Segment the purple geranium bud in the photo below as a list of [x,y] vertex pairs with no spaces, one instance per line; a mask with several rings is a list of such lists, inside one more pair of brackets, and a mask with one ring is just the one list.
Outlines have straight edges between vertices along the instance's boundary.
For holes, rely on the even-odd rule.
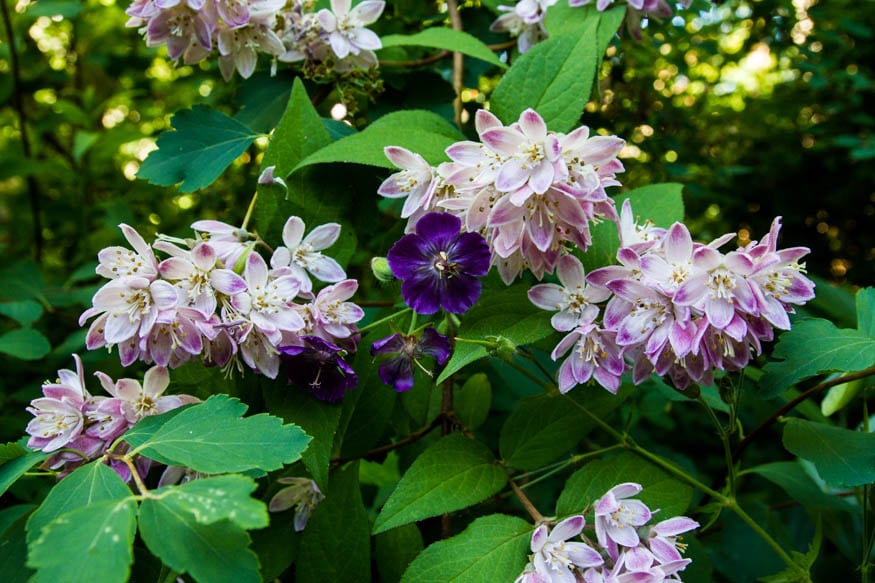
[[416,223],[416,234],[408,234],[397,241],[389,251],[387,258],[393,274],[403,281],[402,294],[406,303],[420,314],[434,314],[440,308],[453,313],[463,313],[473,306],[481,292],[481,283],[477,278],[487,274],[490,263],[490,250],[484,238],[479,233],[460,233],[461,221],[458,217],[445,213],[428,213]]
[[334,402],[342,398],[346,390],[352,389],[357,383],[357,376],[354,371],[342,358],[346,352],[341,348],[317,336],[302,336],[305,346],[292,346],[280,347],[290,384],[306,387],[320,400]]
[[414,374],[413,367],[414,363],[429,375],[432,373],[426,369],[418,361],[424,355],[429,355],[435,358],[439,365],[443,365],[449,357],[451,348],[447,337],[438,333],[434,328],[428,327],[423,330],[421,337],[417,339],[414,335],[405,336],[400,334],[395,334],[377,341],[372,344],[370,351],[372,355],[383,354],[391,354],[395,356],[382,363],[379,369],[380,378],[386,385],[393,385],[397,393],[409,390],[414,385]]

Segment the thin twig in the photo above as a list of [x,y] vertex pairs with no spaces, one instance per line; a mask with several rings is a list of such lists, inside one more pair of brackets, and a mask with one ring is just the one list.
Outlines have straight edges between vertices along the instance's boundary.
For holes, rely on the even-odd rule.
[[545,518],[534,506],[519,486],[510,478],[508,481],[514,493],[523,506],[536,523],[541,523],[545,522]]
[[733,460],[737,460],[750,443],[761,433],[770,426],[782,416],[810,397],[831,387],[863,378],[875,374],[875,365],[863,370],[843,375],[821,383],[801,393],[796,397],[788,402],[769,417],[742,439],[732,455]]
[[388,452],[413,443],[421,439],[437,427],[443,423],[443,416],[439,415],[428,425],[395,442],[371,449],[362,455],[352,458],[337,458],[330,461],[333,466],[339,466],[347,462],[359,459],[368,460],[375,459]]
[[420,59],[413,60],[391,61],[381,60],[379,63],[380,67],[415,67],[427,65],[441,60],[449,56],[450,52],[446,50],[442,50],[442,51]]
[[[461,94],[463,86],[464,66],[464,57],[462,53],[453,52],[453,88],[456,94],[454,101],[454,119],[456,124],[461,128],[462,124],[461,117],[462,107]],[[447,0],[447,6],[451,23],[453,29],[461,32],[463,30],[457,0]]]

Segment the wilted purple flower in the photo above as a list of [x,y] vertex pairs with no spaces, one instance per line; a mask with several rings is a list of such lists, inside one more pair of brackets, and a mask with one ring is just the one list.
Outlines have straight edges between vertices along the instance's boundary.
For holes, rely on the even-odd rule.
[[402,294],[406,303],[421,314],[434,314],[441,308],[453,313],[463,313],[473,306],[481,292],[481,283],[477,278],[487,274],[490,262],[490,250],[484,238],[479,233],[460,233],[461,221],[458,217],[444,213],[428,213],[416,223],[416,234],[408,234],[398,240],[388,252],[387,259],[394,275],[403,280]]
[[443,365],[449,357],[451,348],[447,337],[438,333],[434,328],[428,327],[423,330],[419,340],[413,335],[406,336],[399,334],[395,334],[377,341],[372,344],[370,351],[372,355],[383,354],[391,354],[396,355],[381,364],[379,368],[379,374],[382,381],[388,385],[393,385],[396,391],[400,392],[408,390],[414,385],[414,378],[413,363],[431,375],[418,361],[424,355],[433,356],[439,365]]
[[306,344],[301,346],[288,346],[279,348],[291,384],[308,388],[316,397],[323,401],[334,402],[342,398],[346,390],[352,389],[357,383],[357,377],[354,371],[342,358],[347,352],[336,345],[316,336],[303,336],[299,339]]
[[314,508],[325,498],[315,481],[307,478],[297,477],[278,478],[278,483],[290,485],[278,491],[269,502],[269,510],[273,512],[281,512],[295,506],[294,523],[294,528],[297,533],[303,531]]

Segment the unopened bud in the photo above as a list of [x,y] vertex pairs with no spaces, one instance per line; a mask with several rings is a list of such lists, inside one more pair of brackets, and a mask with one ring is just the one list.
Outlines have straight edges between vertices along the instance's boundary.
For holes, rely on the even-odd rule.
[[511,362],[517,352],[517,347],[515,343],[506,337],[500,336],[487,336],[486,339],[496,344],[491,351],[497,357],[507,362]]
[[382,283],[387,283],[393,281],[395,277],[391,270],[387,260],[385,257],[373,257],[371,260],[371,269],[376,279]]

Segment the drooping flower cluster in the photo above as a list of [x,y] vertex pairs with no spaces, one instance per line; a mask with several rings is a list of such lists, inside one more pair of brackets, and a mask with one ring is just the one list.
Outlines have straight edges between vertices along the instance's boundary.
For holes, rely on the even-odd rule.
[[275,60],[290,62],[304,61],[321,63],[331,61],[336,71],[341,72],[356,68],[366,69],[377,65],[377,58],[373,51],[382,47],[379,37],[366,27],[378,19],[385,5],[384,0],[365,0],[352,9],[350,0],[331,0],[331,8],[314,13],[309,8],[313,4],[304,0],[135,0],[126,11],[130,18],[125,26],[139,28],[149,46],[166,45],[171,59],[189,64],[200,62],[217,50],[221,73],[227,81],[236,71],[244,78],[251,76],[255,69],[259,53],[265,53]]
[[[160,237],[153,247],[171,256],[159,263],[152,249],[132,227],[120,225],[133,250],[115,246],[100,251],[97,272],[111,280],[94,294],[93,307],[81,314],[80,325],[95,315],[85,340],[88,349],[117,346],[124,367],[137,360],[173,368],[202,355],[206,364],[241,368],[240,361],[269,378],[276,378],[280,362],[279,347],[307,345],[306,336],[319,337],[331,343],[340,343],[353,352],[357,341],[356,324],[364,315],[362,308],[348,301],[357,289],[357,282],[347,277],[338,263],[320,252],[336,242],[341,226],[333,223],[319,226],[304,238],[305,224],[297,217],[289,217],[283,231],[284,246],[277,247],[268,263],[254,249],[256,241],[244,230],[216,221],[197,221],[192,226],[199,236],[189,240]],[[311,277],[331,284],[314,294]]]
[[[718,250],[733,237],[727,234],[708,244],[694,243],[686,226],[676,222],[669,230],[635,226],[628,200],[624,205],[620,224],[621,247],[616,255],[620,264],[601,268],[585,276],[579,260],[569,256],[559,266],[560,284],[539,284],[529,291],[530,300],[541,308],[558,312],[552,319],[555,330],[568,332],[553,351],[554,360],[571,351],[559,370],[559,389],[564,392],[592,378],[614,393],[619,387],[621,374],[630,366],[633,370],[633,383],[642,383],[652,373],[670,377],[677,388],[684,389],[692,382],[711,385],[715,370],[738,371],[761,352],[761,342],[773,340],[774,328],[790,329],[789,313],[814,297],[814,284],[803,275],[805,266],[798,261],[810,251],[801,247],[779,250],[777,246],[781,217],[775,218],[769,233],[762,240],[726,253]],[[610,298],[599,323],[600,308],[594,304]]]
[[623,483],[612,488],[594,504],[596,541],[592,541],[581,535],[585,522],[584,515],[576,515],[559,522],[549,534],[547,525],[540,525],[533,533],[530,545],[531,553],[529,562],[515,583],[572,583],[579,581],[591,583],[680,581],[679,572],[692,562],[680,553],[687,546],[679,542],[680,535],[699,527],[698,523],[686,517],[674,517],[647,527],[654,513],[640,500],[628,498],[643,491],[642,485],[634,483]]
[[526,268],[539,277],[553,272],[560,257],[567,253],[566,245],[586,250],[591,242],[590,223],[597,220],[618,220],[616,209],[604,188],[620,184],[614,176],[625,169],[617,157],[625,142],[616,136],[590,136],[589,128],[583,126],[568,134],[549,131],[542,117],[531,108],[522,113],[517,123],[505,126],[491,113],[481,109],[476,113],[475,125],[482,142],[458,142],[445,150],[452,161],[433,168],[420,156],[399,147],[386,147],[386,156],[403,171],[389,177],[378,190],[381,196],[406,199],[401,216],[408,219],[407,232],[413,231],[424,214],[434,210],[441,210],[459,216],[466,232],[483,234],[490,247],[492,265],[496,265],[503,280],[509,284]]
[[[58,370],[58,380],[43,384],[43,397],[33,400],[27,409],[34,417],[25,428],[30,437],[28,447],[53,454],[44,464],[47,468],[60,471],[62,477],[77,467],[102,456],[113,442],[144,417],[161,414],[186,404],[198,402],[197,398],[187,395],[163,395],[170,382],[167,368],[156,366],[147,371],[142,383],[133,379],[121,379],[115,382],[102,372],[96,372],[102,386],[110,396],[92,396],[86,388],[82,363],[78,355],[73,355],[77,371]],[[126,481],[131,478],[130,468],[125,464],[111,459],[110,466]],[[150,459],[138,458],[137,470],[144,475],[149,469]],[[115,453],[124,453],[118,446]]]

